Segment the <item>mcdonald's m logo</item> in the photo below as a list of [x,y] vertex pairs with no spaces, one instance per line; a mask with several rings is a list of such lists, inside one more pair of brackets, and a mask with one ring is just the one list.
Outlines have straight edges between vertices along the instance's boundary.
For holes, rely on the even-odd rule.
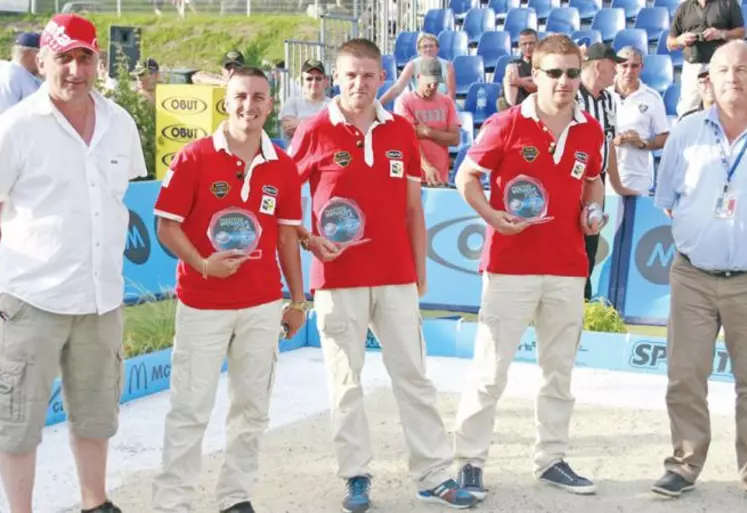
[[146,364],[143,362],[129,366],[130,370],[128,384],[128,394],[131,394],[140,390],[144,390],[148,388],[148,376]]

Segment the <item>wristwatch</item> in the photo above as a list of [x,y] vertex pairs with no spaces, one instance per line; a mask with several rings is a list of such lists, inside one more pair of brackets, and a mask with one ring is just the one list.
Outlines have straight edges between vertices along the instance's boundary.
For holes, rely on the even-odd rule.
[[647,142],[645,141],[641,141],[641,144],[639,145],[639,149],[645,149],[647,146]]
[[727,39],[727,31],[725,30],[721,30],[720,32],[720,36],[722,40],[726,41]]
[[299,311],[304,313],[307,312],[308,308],[308,303],[305,301],[302,301],[298,302],[294,302],[288,303],[285,307],[285,309],[291,309]]

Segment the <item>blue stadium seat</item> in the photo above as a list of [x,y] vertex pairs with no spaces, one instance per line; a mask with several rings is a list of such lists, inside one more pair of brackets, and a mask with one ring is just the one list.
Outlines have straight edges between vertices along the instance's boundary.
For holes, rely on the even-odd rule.
[[624,10],[626,19],[632,20],[635,19],[639,12],[642,8],[646,7],[646,0],[612,0],[611,8],[621,8]]
[[455,26],[455,20],[453,11],[450,9],[431,9],[425,14],[422,31],[428,33],[436,35],[445,30],[454,30]]
[[464,20],[463,29],[468,34],[469,45],[476,47],[481,37],[485,32],[495,31],[496,27],[496,18],[495,11],[491,8],[472,8],[467,12]]
[[501,93],[501,86],[494,83],[474,83],[469,88],[465,101],[464,110],[472,113],[475,126],[479,126],[491,115],[497,112],[497,108],[496,103]]
[[417,40],[419,33],[417,32],[407,32],[403,31],[398,34],[395,42],[393,55],[395,59],[396,64],[399,69],[403,68],[410,60],[417,56]]
[[333,98],[339,95],[340,95],[340,86],[338,85],[333,85],[330,90],[330,97]]
[[592,21],[591,29],[597,30],[602,34],[602,39],[605,43],[613,40],[615,34],[626,27],[625,13],[623,9],[617,8],[603,8],[597,12]]
[[673,16],[677,8],[684,0],[654,0],[653,5],[655,7],[663,7],[667,8],[670,18]]
[[271,138],[272,142],[281,149],[284,150],[286,149],[286,142],[284,139],[280,138]]
[[448,6],[452,11],[456,20],[463,20],[465,16],[469,9],[473,7],[473,0],[450,0]]
[[386,73],[386,80],[396,80],[397,78],[396,60],[392,54],[386,54],[382,56],[382,67]]
[[645,30],[648,36],[648,40],[655,42],[659,40],[661,34],[668,31],[670,22],[668,10],[664,7],[647,7],[640,10],[633,27]]
[[485,72],[482,57],[475,55],[462,55],[456,57],[453,62],[455,71],[456,85],[456,93],[458,97],[464,97],[473,83],[485,81]]
[[644,66],[640,76],[642,81],[663,95],[666,90],[673,82],[674,72],[671,58],[667,55],[646,55],[644,58]]
[[502,20],[506,18],[507,12],[511,9],[520,7],[521,0],[488,0],[488,7],[492,8],[495,11],[497,19]]
[[492,31],[483,33],[477,47],[477,54],[483,58],[484,65],[486,72],[493,72],[499,58],[506,55],[511,55],[511,47],[510,34],[503,31]]
[[[448,178],[448,185],[455,188],[455,177],[459,167],[463,161],[467,154],[469,148],[465,147],[460,150],[455,159],[453,168],[450,170]],[[490,189],[490,184],[489,182],[490,178],[488,174],[483,174],[481,178],[481,182],[484,189]]]
[[493,78],[492,82],[498,84],[502,86],[503,81],[505,74],[505,70],[508,64],[512,63],[517,58],[511,55],[499,57],[494,70]]
[[589,29],[587,30],[577,30],[572,33],[571,38],[578,43],[580,39],[581,40],[585,40],[587,47],[595,43],[602,42],[602,38],[601,33],[597,30],[593,30]]
[[602,0],[570,0],[569,7],[575,7],[579,12],[580,17],[582,21],[588,21],[592,20],[598,11],[602,9]]
[[471,112],[466,111],[457,112],[460,120],[460,143],[456,146],[450,146],[449,151],[450,155],[457,155],[463,148],[467,148],[472,145],[474,138],[474,129],[475,129],[473,116]]
[[[379,88],[377,91],[377,100],[394,85],[396,81],[394,80],[386,80]],[[390,112],[394,111],[394,105],[395,99],[383,105],[386,110]]]
[[667,48],[666,41],[668,35],[667,31],[661,34],[661,35],[656,48],[656,55],[669,55],[672,61],[673,66],[677,69],[681,69],[684,61],[684,57],[681,49],[671,51]]
[[560,7],[558,8],[553,8],[550,12],[547,21],[546,28],[546,32],[561,33],[569,35],[573,32],[580,29],[580,17],[577,9],[573,7]]
[[676,82],[669,86],[666,90],[663,96],[663,100],[665,105],[667,116],[676,116],[677,114],[676,108],[679,100],[681,87],[681,82]]
[[528,0],[527,7],[535,10],[537,17],[538,21],[546,21],[552,9],[560,7],[560,0]]
[[519,35],[522,30],[529,28],[536,30],[538,30],[538,22],[536,13],[533,9],[527,8],[513,8],[508,11],[504,24],[503,29],[511,34],[511,40],[513,45],[518,45]]
[[552,34],[552,32],[542,31],[538,31],[537,34],[537,40],[539,41],[543,40],[547,36]]
[[468,55],[468,35],[463,31],[446,30],[442,32],[438,35],[439,47],[439,51],[438,56],[446,60],[453,61],[457,56]]
[[615,36],[612,45],[616,52],[620,51],[624,46],[631,46],[641,51],[644,55],[648,54],[648,41],[646,32],[642,29],[637,29],[634,28],[630,29],[625,29],[618,32]]

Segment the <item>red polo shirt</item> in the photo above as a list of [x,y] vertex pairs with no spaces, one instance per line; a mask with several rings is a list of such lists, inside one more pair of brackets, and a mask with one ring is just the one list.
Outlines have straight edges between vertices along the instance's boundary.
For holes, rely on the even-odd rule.
[[[186,236],[204,259],[216,252],[207,236],[209,225],[214,214],[230,207],[237,207],[254,213],[263,229],[257,248],[249,259],[242,264],[236,274],[227,278],[203,277],[200,269],[195,269],[180,260],[177,267],[176,294],[180,301],[193,308],[225,310],[246,308],[281,299],[282,295],[281,276],[276,256],[278,225],[300,225],[302,221],[301,185],[295,165],[291,158],[275,147],[269,137],[263,132],[260,152],[249,165],[228,151],[222,125],[212,137],[202,138],[184,147],[172,162],[165,178],[155,206],[155,215],[180,222]],[[242,187],[248,186],[247,200],[242,199]],[[246,176],[242,181],[240,174],[243,170]]]
[[302,181],[309,180],[312,203],[312,232],[317,235],[317,214],[331,197],[340,197],[355,200],[365,216],[364,237],[370,241],[346,248],[343,254],[333,261],[324,263],[314,258],[311,267],[311,290],[356,287],[366,287],[414,283],[417,279],[411,243],[406,224],[408,180],[420,183],[420,150],[414,129],[408,121],[397,115],[390,114],[377,104],[377,119],[366,134],[346,122],[337,104],[334,100],[327,108],[303,123],[296,131],[289,152],[296,162]]
[[598,122],[587,113],[576,107],[572,123],[557,140],[538,119],[535,104],[535,95],[531,95],[520,105],[494,115],[483,126],[467,157],[472,163],[490,175],[491,190],[490,203],[494,209],[505,211],[504,200],[505,184],[521,174],[540,180],[550,197],[547,215],[555,218],[551,221],[528,227],[517,235],[502,235],[488,225],[480,269],[492,273],[518,275],[549,275],[587,277],[588,265],[580,221],[583,181],[599,179],[601,164],[600,148],[603,143],[603,131]]

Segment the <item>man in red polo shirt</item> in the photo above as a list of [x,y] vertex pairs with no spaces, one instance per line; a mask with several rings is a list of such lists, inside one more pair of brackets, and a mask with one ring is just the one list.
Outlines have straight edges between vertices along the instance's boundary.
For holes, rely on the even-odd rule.
[[303,179],[309,179],[312,202],[313,237],[300,227],[302,243],[314,252],[310,284],[315,293],[315,307],[330,388],[333,420],[333,437],[339,476],[347,481],[347,492],[342,505],[345,512],[361,513],[369,508],[371,445],[360,378],[365,356],[365,341],[369,325],[379,340],[399,408],[409,454],[409,466],[421,500],[465,509],[475,504],[475,497],[459,488],[449,474],[451,462],[450,443],[437,408],[436,389],[425,374],[425,350],[420,326],[419,295],[425,292],[426,236],[420,186],[420,150],[414,128],[405,118],[386,112],[375,98],[384,77],[380,51],[373,42],[363,39],[352,39],[341,46],[337,56],[335,77],[341,92],[324,111],[306,121],[294,136],[291,149]]
[[[190,510],[201,463],[201,442],[212,411],[223,361],[227,356],[230,403],[225,458],[216,489],[221,512],[252,513],[251,488],[256,478],[259,438],[268,425],[268,412],[282,322],[291,338],[304,323],[306,306],[303,289],[297,229],[302,219],[300,182],[294,161],[276,148],[262,128],[272,107],[269,84],[261,69],[237,68],[228,81],[226,99],[227,119],[212,136],[195,141],[179,152],[165,178],[154,210],[158,218],[158,237],[178,258],[176,294],[178,298],[171,378],[171,407],[166,419],[162,472],[155,479],[152,512],[177,513]],[[291,305],[283,311],[280,273],[276,253],[291,294]]]
[[[488,224],[481,266],[484,286],[473,360],[458,413],[455,432],[455,459],[461,466],[459,484],[480,498],[486,497],[481,470],[487,458],[496,414],[496,404],[505,387],[508,369],[528,325],[534,320],[537,339],[537,358],[543,377],[536,404],[537,434],[534,463],[535,476],[541,481],[581,495],[595,492],[594,483],[576,474],[564,460],[568,445],[569,423],[574,400],[570,390],[571,376],[583,325],[584,289],[588,263],[585,255],[584,235],[598,233],[604,221],[601,206],[604,191],[600,177],[603,132],[598,122],[574,103],[580,80],[581,55],[577,46],[565,35],[553,35],[541,40],[534,53],[532,75],[538,90],[518,105],[493,116],[476,141],[458,172],[457,186],[466,200]],[[490,201],[486,198],[480,183],[480,174],[489,173],[491,186]]]

